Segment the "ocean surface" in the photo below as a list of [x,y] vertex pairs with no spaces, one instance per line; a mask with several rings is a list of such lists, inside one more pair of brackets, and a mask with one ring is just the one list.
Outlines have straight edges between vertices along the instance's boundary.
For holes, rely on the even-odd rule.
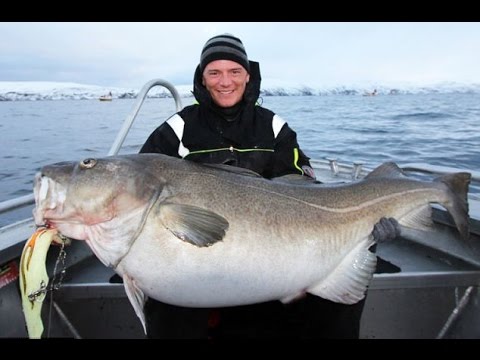
[[[476,171],[480,170],[480,95],[476,94],[416,94],[380,95],[372,97],[339,95],[319,96],[268,96],[261,99],[262,105],[282,116],[297,133],[299,144],[307,155],[315,159],[334,157],[343,162],[363,161],[366,166],[373,167],[385,161],[394,161],[400,163],[420,162]],[[116,99],[111,102],[101,102],[97,100],[17,101],[0,101],[0,202],[31,193],[34,175],[42,166],[54,162],[104,156],[108,153],[125,119],[132,110],[135,100],[127,99]],[[146,100],[119,153],[136,153],[151,132],[176,110],[173,98]],[[0,214],[0,227],[13,219]],[[183,106],[192,104],[193,98],[182,98]],[[22,209],[21,215],[31,213],[31,209]]]

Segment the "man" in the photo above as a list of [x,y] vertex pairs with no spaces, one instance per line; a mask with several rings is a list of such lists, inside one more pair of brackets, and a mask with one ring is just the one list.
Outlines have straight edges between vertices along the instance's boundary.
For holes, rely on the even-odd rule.
[[[195,72],[193,93],[198,103],[184,108],[161,125],[151,134],[141,149],[142,153],[161,153],[197,162],[233,165],[253,170],[267,179],[290,174],[298,174],[310,179],[316,179],[308,157],[304,154],[297,143],[296,134],[281,117],[271,111],[256,104],[260,91],[261,76],[258,62],[249,61],[242,41],[229,33],[210,38],[203,47],[199,63]],[[241,337],[261,338],[270,337],[358,337],[359,323],[363,302],[356,305],[337,304],[308,294],[306,297],[288,305],[284,305],[278,301],[219,309],[184,308],[161,303],[152,299],[147,300],[145,311],[147,326],[147,336],[151,338],[220,338]]]
[[239,39],[229,35],[220,35],[209,40],[203,48],[200,63],[195,72],[193,93],[199,104],[188,106],[173,116],[154,131],[139,152],[156,152],[204,163],[219,163],[248,168],[268,178],[294,173],[315,177],[308,159],[300,149],[294,132],[283,119],[271,111],[255,105],[260,93],[260,73],[258,63],[249,61],[242,43]]

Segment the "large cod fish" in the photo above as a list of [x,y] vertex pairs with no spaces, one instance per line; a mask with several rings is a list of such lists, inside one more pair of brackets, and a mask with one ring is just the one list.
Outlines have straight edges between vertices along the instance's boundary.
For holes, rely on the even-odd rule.
[[287,303],[307,292],[339,303],[354,304],[363,298],[376,266],[376,256],[367,249],[374,243],[372,232],[375,224],[383,217],[394,217],[401,225],[416,228],[423,227],[431,203],[439,203],[449,211],[462,237],[467,240],[469,234],[467,193],[471,175],[467,173],[448,174],[428,183],[406,177],[394,163],[385,163],[358,182],[337,186],[308,186],[267,180],[242,169],[199,164],[158,154],[135,154],[95,159],[91,158],[78,162],[63,162],[43,167],[36,176],[34,190],[36,205],[34,213],[36,225],[46,225],[73,239],[85,240],[98,258],[122,276],[128,297],[145,329],[143,309],[145,295],[166,303],[189,307],[214,307],[233,306],[275,300]]

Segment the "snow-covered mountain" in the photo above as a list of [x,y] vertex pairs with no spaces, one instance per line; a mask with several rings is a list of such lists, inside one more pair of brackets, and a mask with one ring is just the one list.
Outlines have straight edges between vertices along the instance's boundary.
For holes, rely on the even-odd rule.
[[[480,84],[441,83],[432,85],[398,84],[392,85],[370,84],[356,84],[332,86],[321,86],[315,87],[275,80],[262,80],[261,96],[315,96],[338,95],[354,95],[361,96],[370,93],[376,88],[378,95],[413,94],[432,93],[480,93]],[[101,96],[111,92],[114,99],[135,98],[140,90],[132,88],[120,88],[62,82],[49,82],[27,81],[18,82],[0,81],[0,101],[11,101],[28,100],[32,101],[49,100],[76,100],[97,99]],[[150,91],[148,96],[153,98],[171,97],[170,92],[162,87],[155,87]],[[178,85],[177,90],[182,97],[191,97],[192,85]]]

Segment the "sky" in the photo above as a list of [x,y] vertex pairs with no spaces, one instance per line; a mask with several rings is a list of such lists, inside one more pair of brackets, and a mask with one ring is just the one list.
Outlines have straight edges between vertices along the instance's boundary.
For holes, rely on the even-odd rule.
[[43,81],[66,82],[115,87],[138,88],[151,79],[161,78],[177,85],[191,84],[203,45],[210,37],[228,32],[241,39],[251,60],[260,61],[262,78],[315,87],[362,84],[390,85],[407,83],[427,85],[445,82],[480,83],[480,23],[476,22],[310,22],[210,22],[159,22],[67,22],[0,22],[0,81]]

